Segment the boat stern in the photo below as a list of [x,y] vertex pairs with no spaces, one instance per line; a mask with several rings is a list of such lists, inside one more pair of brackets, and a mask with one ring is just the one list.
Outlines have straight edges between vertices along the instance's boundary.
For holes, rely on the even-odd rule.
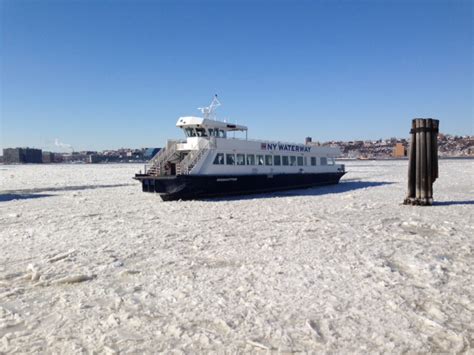
[[168,200],[167,196],[171,196],[178,195],[186,186],[185,182],[181,178],[180,176],[155,176],[147,174],[136,174],[134,179],[140,181],[142,185],[142,192],[157,193],[164,199],[162,200]]

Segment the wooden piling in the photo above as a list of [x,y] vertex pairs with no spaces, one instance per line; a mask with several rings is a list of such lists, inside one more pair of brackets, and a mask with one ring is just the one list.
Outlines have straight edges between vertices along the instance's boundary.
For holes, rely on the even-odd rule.
[[420,136],[421,121],[420,119],[416,119],[416,135],[415,133],[416,141],[416,166],[415,164],[416,171],[415,175],[416,179],[415,185],[416,187],[416,191],[415,198],[418,199],[421,197],[421,156],[420,141],[421,143]]
[[412,123],[409,162],[408,175],[408,192],[403,204],[422,205],[431,205],[433,201],[433,190],[432,186],[438,175],[438,169],[437,138],[439,127],[439,121],[431,119],[413,119]]
[[426,178],[427,171],[426,170],[427,165],[426,158],[426,137],[425,133],[426,125],[426,120],[422,119],[420,122],[420,148],[421,164],[420,171],[421,181],[420,196],[418,197],[421,201],[422,204],[424,204],[426,197],[426,187],[427,183]]
[[432,136],[433,132],[432,127],[432,119],[427,119],[429,120],[425,120],[426,125],[426,129],[424,133],[425,137],[426,149],[426,188],[425,203],[431,205],[432,203],[432,181],[433,171],[432,167],[433,163],[432,158]]
[[416,138],[416,121],[414,118],[412,121],[411,136],[409,152],[409,158],[408,181],[408,188],[407,199],[414,199],[416,196]]
[[433,154],[433,178],[432,182],[434,183],[434,182],[438,177],[439,173],[438,168],[438,139],[437,141],[439,130],[439,120],[433,120],[432,125],[433,133],[431,137],[432,141],[432,146],[433,146],[432,150]]

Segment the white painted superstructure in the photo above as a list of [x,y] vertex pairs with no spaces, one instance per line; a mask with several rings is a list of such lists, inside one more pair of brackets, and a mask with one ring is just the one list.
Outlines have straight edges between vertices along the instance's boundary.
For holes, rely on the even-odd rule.
[[[223,175],[292,174],[344,172],[344,166],[335,163],[335,157],[341,153],[338,148],[316,146],[275,141],[257,140],[248,140],[247,126],[215,120],[215,110],[220,104],[215,97],[210,106],[201,110],[205,117],[188,116],[179,118],[176,124],[178,128],[182,129],[186,137],[185,141],[173,141],[151,161],[151,167],[149,171],[158,175]],[[243,138],[236,138],[230,137],[232,132],[241,132],[246,136]]]

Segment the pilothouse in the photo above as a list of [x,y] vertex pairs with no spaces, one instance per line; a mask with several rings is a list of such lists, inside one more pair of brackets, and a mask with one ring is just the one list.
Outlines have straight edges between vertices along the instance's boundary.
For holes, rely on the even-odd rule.
[[215,110],[220,104],[216,95],[209,107],[200,108],[203,117],[188,116],[179,118],[176,126],[184,131],[185,140],[169,140],[166,147],[159,152],[149,163],[149,168],[143,173],[136,174],[134,179],[141,180],[143,192],[159,193],[163,200],[192,199],[219,196],[268,192],[282,190],[305,188],[322,185],[336,184],[345,173],[344,165],[336,164],[335,158],[339,153],[339,148],[319,147],[299,144],[248,139],[248,130],[246,126],[216,120]]

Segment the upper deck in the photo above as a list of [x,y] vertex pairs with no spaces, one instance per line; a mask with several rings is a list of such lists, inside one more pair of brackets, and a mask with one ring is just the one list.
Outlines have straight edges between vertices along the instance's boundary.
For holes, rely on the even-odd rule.
[[189,116],[184,117],[180,117],[176,125],[177,127],[182,129],[185,133],[186,137],[212,137],[227,138],[227,132],[238,131],[242,131],[247,132],[248,128],[245,126],[214,120],[199,117]]

